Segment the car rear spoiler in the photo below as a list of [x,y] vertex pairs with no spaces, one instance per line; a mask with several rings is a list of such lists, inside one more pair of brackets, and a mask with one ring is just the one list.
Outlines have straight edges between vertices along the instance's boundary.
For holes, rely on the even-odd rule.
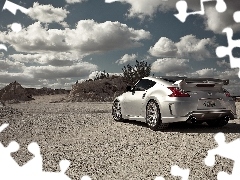
[[224,79],[208,78],[184,78],[186,79],[182,79],[187,83],[216,83],[220,84],[227,85],[229,84],[229,80],[228,79]]
[[218,79],[212,78],[185,78],[180,80],[179,80],[174,83],[174,85],[178,85],[179,88],[184,90],[185,91],[203,90],[206,91],[206,90],[217,91],[221,91],[223,85],[227,85],[229,84],[229,80]]

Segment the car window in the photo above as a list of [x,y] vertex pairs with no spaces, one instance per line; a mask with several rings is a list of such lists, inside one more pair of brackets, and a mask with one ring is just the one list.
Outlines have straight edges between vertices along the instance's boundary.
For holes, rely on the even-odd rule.
[[144,91],[152,87],[156,84],[156,82],[146,79],[141,79],[135,86],[135,88],[134,86],[135,91]]

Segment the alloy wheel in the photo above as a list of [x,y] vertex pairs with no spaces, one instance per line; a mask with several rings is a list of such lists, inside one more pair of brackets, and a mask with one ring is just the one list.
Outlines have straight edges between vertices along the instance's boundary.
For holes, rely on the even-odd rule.
[[119,102],[114,102],[113,106],[112,107],[112,111],[113,119],[116,121],[121,121],[122,119],[121,106],[120,108]]

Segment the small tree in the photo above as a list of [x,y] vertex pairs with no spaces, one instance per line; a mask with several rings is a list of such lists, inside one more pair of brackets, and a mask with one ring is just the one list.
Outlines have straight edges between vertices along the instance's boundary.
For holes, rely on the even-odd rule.
[[97,80],[102,79],[109,78],[109,73],[106,73],[105,69],[104,71],[99,74],[100,73],[97,73],[94,79],[94,81]]
[[146,77],[150,75],[151,69],[151,64],[148,65],[147,62],[141,61],[143,62],[140,62],[136,60],[136,64],[135,67],[134,67],[129,64],[123,68],[122,67],[123,73],[123,77],[126,82],[131,85],[133,85],[139,80],[144,77]]

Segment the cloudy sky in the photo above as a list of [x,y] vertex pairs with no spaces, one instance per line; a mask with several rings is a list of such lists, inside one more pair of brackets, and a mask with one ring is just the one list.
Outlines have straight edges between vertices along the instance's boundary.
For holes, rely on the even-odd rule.
[[[134,65],[136,60],[144,60],[152,65],[152,74],[157,75],[185,75],[193,77],[213,77],[229,79],[231,84],[228,89],[233,94],[240,94],[238,90],[240,83],[238,75],[239,68],[230,68],[229,57],[217,58],[215,51],[217,46],[228,46],[226,34],[221,31],[226,27],[232,27],[234,34],[233,39],[240,39],[240,23],[234,22],[233,13],[240,10],[240,1],[232,0],[225,0],[228,9],[221,14],[215,9],[216,1],[204,2],[205,15],[189,15],[184,23],[177,19],[173,14],[177,14],[176,5],[177,0],[121,0],[111,3],[107,3],[103,0],[39,0],[35,2],[31,0],[10,0],[14,3],[29,10],[27,14],[18,10],[16,14],[3,7],[6,2],[1,0],[0,5],[1,12],[0,19],[0,58],[0,88],[16,80],[26,87],[45,87],[70,89],[72,85],[78,80],[91,78],[99,71],[105,71],[111,73],[121,73],[123,66],[129,64]],[[200,10],[200,0],[188,0],[188,12]],[[239,47],[232,50],[234,56],[240,58],[240,53]]]

